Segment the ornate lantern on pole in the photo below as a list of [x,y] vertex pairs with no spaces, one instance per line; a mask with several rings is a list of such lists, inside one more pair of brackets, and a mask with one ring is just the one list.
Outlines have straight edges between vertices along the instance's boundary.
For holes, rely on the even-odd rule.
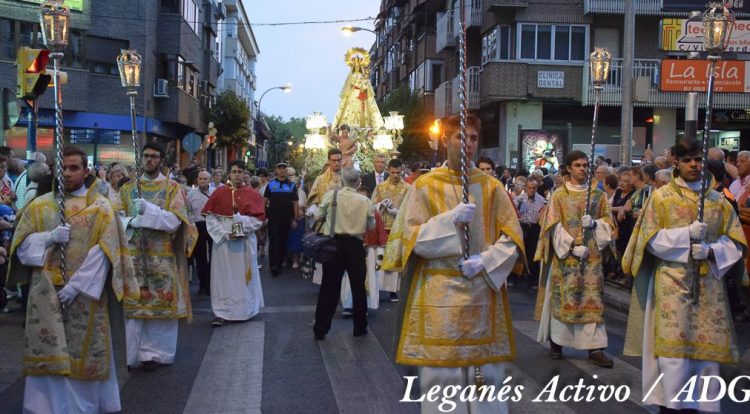
[[[705,195],[708,185],[705,173],[705,163],[708,157],[708,148],[711,126],[713,103],[713,93],[715,78],[715,65],[728,45],[734,22],[734,18],[730,10],[723,3],[711,2],[702,17],[703,26],[704,46],[710,63],[707,90],[704,125],[702,140],[703,155],[700,181],[701,185],[698,208],[698,222],[704,222]],[[690,292],[693,304],[698,304],[700,283],[699,267],[690,259],[690,265],[692,276],[692,282]],[[699,240],[694,240],[690,243],[702,242]]]
[[382,128],[374,136],[372,144],[373,149],[377,152],[387,152],[394,149],[394,143],[391,135],[386,128]]
[[[59,76],[59,67],[60,61],[64,56],[63,52],[68,43],[69,21],[69,8],[65,5],[63,0],[47,0],[40,6],[40,24],[42,28],[43,41],[47,48],[51,50],[49,57],[53,59],[53,83],[55,99],[55,172],[57,187],[57,195],[56,200],[58,204],[61,224],[66,225],[63,178],[63,121],[62,98]],[[65,244],[60,244],[60,271],[63,282],[67,284],[65,252]],[[61,313],[63,320],[67,320],[67,308],[61,304]]]
[[123,49],[117,59],[117,63],[122,85],[127,90],[126,94],[128,95],[130,102],[131,130],[135,161],[136,173],[136,193],[138,198],[141,198],[141,170],[142,166],[140,145],[136,122],[136,115],[135,98],[137,94],[136,88],[140,87],[141,64],[141,56],[133,49]]
[[611,55],[606,48],[596,48],[590,55],[590,75],[595,95],[594,113],[593,117],[591,141],[590,147],[589,168],[587,182],[586,215],[590,215],[590,201],[592,189],[592,182],[595,170],[594,162],[595,156],[595,147],[597,135],[598,119],[602,86],[608,80],[611,59]]

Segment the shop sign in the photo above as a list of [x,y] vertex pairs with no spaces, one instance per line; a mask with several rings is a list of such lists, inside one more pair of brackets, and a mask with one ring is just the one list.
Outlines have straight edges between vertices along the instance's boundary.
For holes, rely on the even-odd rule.
[[565,73],[562,71],[538,71],[537,84],[537,88],[549,88],[560,89],[564,88],[564,77]]
[[[662,0],[662,11],[669,12],[679,12],[702,11],[706,10],[706,4],[709,2],[705,0]],[[745,13],[750,12],[750,0],[723,0],[723,2],[729,6],[734,13],[743,12]]]
[[[679,19],[662,19],[661,24],[661,50],[668,51],[699,52],[704,51],[703,44],[703,26],[701,20]],[[733,25],[733,29],[730,36],[727,52],[744,53],[750,53],[750,20],[736,20]]]
[[[706,92],[708,83],[710,64],[709,60],[680,60],[666,59],[661,61],[660,90],[666,92]],[[721,60],[716,62],[715,73],[714,91],[722,93],[737,93],[750,92],[750,74],[749,61],[729,61]]]

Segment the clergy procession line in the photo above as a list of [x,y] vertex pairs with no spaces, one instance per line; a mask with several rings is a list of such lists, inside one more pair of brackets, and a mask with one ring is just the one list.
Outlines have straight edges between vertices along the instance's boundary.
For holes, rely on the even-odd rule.
[[[390,388],[388,408],[419,403],[422,412],[495,413],[513,411],[513,403],[537,401],[508,382],[524,378],[516,369],[529,338],[549,346],[548,360],[567,360],[594,378],[608,378],[604,391],[636,406],[659,407],[660,412],[720,412],[725,391],[717,382],[721,364],[738,364],[742,350],[737,342],[725,277],[747,286],[746,238],[735,211],[710,174],[702,221],[697,220],[702,162],[700,143],[686,138],[672,147],[673,167],[669,184],[641,192],[638,217],[622,255],[622,271],[634,280],[622,345],[623,355],[642,359],[639,384],[621,384],[606,369],[632,373],[633,368],[604,352],[612,347],[605,322],[605,257],[617,257],[615,220],[606,193],[588,179],[589,157],[575,149],[565,155],[560,180],[543,198],[537,192],[546,179],[528,178],[521,194],[472,164],[468,172],[468,197],[462,201],[461,156],[473,159],[481,134],[480,119],[468,114],[463,143],[460,116],[449,117],[443,124],[442,145],[446,148],[447,162],[424,174],[404,178],[401,160],[375,157],[375,172],[361,176],[337,148],[329,150],[327,169],[313,181],[308,197],[285,163],[275,165],[275,179],[262,183],[248,176],[244,162],[231,161],[226,185],[195,167],[196,186],[190,190],[161,173],[165,148],[153,141],[142,146],[143,174],[138,181],[107,183],[90,173],[83,150],[66,145],[62,163],[66,225],[61,223],[54,192],[40,194],[21,209],[10,249],[7,286],[28,284],[23,351],[23,412],[56,413],[122,411],[119,377],[129,372],[140,378],[177,362],[180,319],[189,322],[208,308],[192,309],[189,262],[194,262],[202,294],[210,296],[211,326],[218,328],[194,386],[198,392],[215,387],[222,368],[232,371],[222,395],[241,399],[245,380],[263,381],[263,353],[250,358],[245,347],[262,348],[266,323],[233,324],[254,319],[265,307],[261,282],[262,256],[267,235],[270,274],[275,284],[287,260],[320,285],[311,333],[323,354],[333,388],[357,394],[369,385]],[[399,307],[388,324],[396,332],[397,347],[367,350],[382,362],[384,353],[401,365],[401,377],[367,368],[377,381],[394,381],[398,384],[356,384],[356,370],[368,363],[355,357],[372,343],[367,311],[380,308],[380,289]],[[538,277],[532,316],[539,323],[514,319],[509,285],[520,275]],[[353,323],[352,335],[342,339],[342,322],[334,318],[339,301]],[[199,412],[222,406],[217,397],[209,404],[191,395],[187,411]],[[535,389],[557,388],[557,377],[533,384]],[[331,351],[342,340],[353,359]],[[229,359],[214,358],[221,347],[231,347]],[[336,396],[338,408],[358,403]],[[484,398],[496,391],[515,398]],[[60,271],[64,245],[66,273]],[[252,406],[260,409],[260,396],[256,394]],[[323,263],[307,260],[300,250]],[[551,404],[565,401],[536,398]],[[320,246],[337,252],[325,255]]]

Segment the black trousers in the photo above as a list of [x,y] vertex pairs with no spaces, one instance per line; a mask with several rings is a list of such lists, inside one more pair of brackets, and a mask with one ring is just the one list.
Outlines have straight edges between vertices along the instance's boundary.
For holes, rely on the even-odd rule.
[[353,312],[354,334],[360,334],[365,332],[367,328],[367,303],[365,286],[366,268],[366,253],[362,239],[350,236],[336,236],[337,250],[338,259],[335,263],[323,264],[323,274],[316,309],[314,331],[315,335],[326,335],[330,329],[333,318],[339,302],[342,279],[344,272],[347,272],[351,287],[353,303]]
[[527,283],[529,287],[538,285],[540,265],[538,261],[534,262],[533,260],[539,239],[540,232],[541,228],[539,224],[535,223],[521,223],[524,244],[528,266],[529,277],[528,278]]
[[196,221],[196,225],[198,232],[198,237],[196,245],[194,249],[192,258],[196,266],[199,282],[199,286],[202,291],[210,292],[210,264],[212,249],[212,240],[207,230],[205,221]]
[[268,221],[269,255],[269,264],[272,271],[281,269],[287,250],[288,239],[291,226],[292,218],[291,216],[287,217],[270,217]]

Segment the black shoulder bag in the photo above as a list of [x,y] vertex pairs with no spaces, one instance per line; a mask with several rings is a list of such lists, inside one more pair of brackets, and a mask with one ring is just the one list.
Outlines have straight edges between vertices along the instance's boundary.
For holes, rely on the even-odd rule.
[[339,190],[334,190],[332,206],[332,218],[329,235],[321,234],[319,231],[322,226],[322,221],[317,231],[315,231],[305,234],[302,239],[302,250],[303,254],[311,258],[317,262],[324,263],[330,263],[335,261],[337,251],[336,244],[334,237],[336,218],[337,194]]

